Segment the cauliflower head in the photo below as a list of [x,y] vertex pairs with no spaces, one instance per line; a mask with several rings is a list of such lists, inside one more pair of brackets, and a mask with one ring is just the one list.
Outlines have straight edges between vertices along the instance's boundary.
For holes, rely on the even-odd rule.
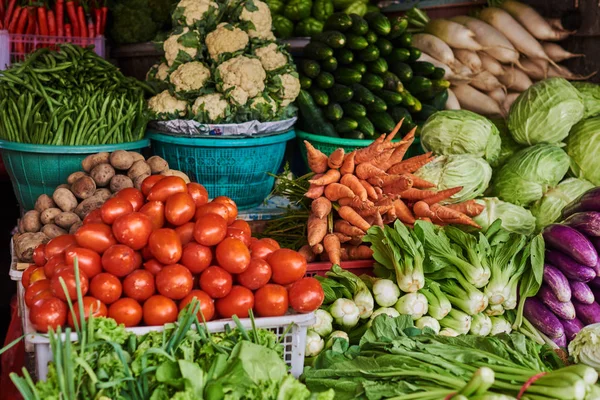
[[281,75],[280,74],[281,86],[278,93],[281,100],[281,107],[285,107],[291,103],[296,99],[300,92],[300,83],[298,78],[290,74],[285,74]]
[[176,9],[180,9],[183,17],[187,26],[193,26],[196,22],[204,19],[205,14],[212,6],[215,10],[219,7],[216,2],[208,0],[181,0],[177,5]]
[[262,94],[249,100],[249,107],[252,112],[254,118],[263,121],[267,121],[273,119],[277,114],[278,109],[277,102],[273,98],[266,94]]
[[232,53],[246,48],[249,42],[249,38],[248,34],[239,28],[226,23],[220,23],[214,31],[210,32],[206,37],[205,44],[212,59],[217,61],[221,54],[228,53]]
[[223,82],[222,87],[222,92],[233,88],[230,94],[234,101],[240,105],[245,105],[249,98],[255,97],[264,91],[265,87],[266,72],[262,66],[260,60],[240,55],[224,62],[218,66],[217,70]]
[[162,92],[149,99],[148,104],[149,110],[158,115],[171,115],[175,114],[179,116],[185,116],[187,107],[187,102],[183,100],[180,100],[171,95],[168,90]]
[[200,114],[203,111],[208,114],[209,122],[213,122],[225,117],[228,106],[228,103],[219,92],[198,97],[192,106],[192,112],[196,115]]
[[265,2],[257,0],[251,0],[246,2],[240,15],[240,20],[251,22],[254,26],[255,29],[250,29],[249,32],[250,37],[266,40],[274,40],[275,36],[272,32],[272,18],[270,10],[268,6]]
[[180,65],[171,75],[170,80],[173,85],[174,85],[177,92],[198,90],[202,88],[211,75],[209,70],[203,63],[196,61],[191,62]]
[[259,58],[263,67],[266,71],[270,71],[275,70],[284,66],[288,63],[288,58],[285,54],[280,51],[275,43],[272,43],[266,46],[258,48],[255,51],[256,56]]
[[175,62],[180,51],[182,51],[189,55],[191,58],[195,58],[198,52],[198,49],[193,47],[187,47],[180,43],[179,39],[183,36],[190,32],[188,28],[184,28],[181,34],[174,34],[169,37],[164,43],[163,47],[165,52],[165,57],[167,61],[168,66],[172,66],[174,62]]
[[164,63],[158,64],[156,64],[151,67],[146,76],[146,80],[153,80],[164,81],[168,78],[169,72],[169,68],[167,64],[163,62]]

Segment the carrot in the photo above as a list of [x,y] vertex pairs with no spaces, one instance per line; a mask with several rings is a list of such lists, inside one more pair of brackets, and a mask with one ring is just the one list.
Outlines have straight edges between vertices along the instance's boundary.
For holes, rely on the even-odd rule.
[[373,252],[370,247],[363,245],[357,246],[343,246],[347,251],[348,256],[349,260],[367,260],[372,258]]
[[383,193],[388,194],[398,194],[412,188],[413,184],[413,180],[407,175],[399,175],[399,178],[395,180],[391,183],[387,185],[383,186]]
[[[72,29],[72,34],[77,37],[81,36],[80,35],[80,29],[77,17],[77,13],[75,8],[75,4],[74,0],[67,0],[66,4],[67,12],[71,24],[70,25]],[[66,32],[66,26],[65,28],[65,34]],[[69,36],[68,33],[67,36]]]
[[413,188],[410,188],[400,193],[400,198],[409,202],[415,202],[421,200],[423,200],[436,195],[436,192],[426,190],[422,190]]
[[334,234],[327,234],[323,240],[324,251],[326,251],[330,261],[334,264],[340,265],[341,261],[341,251],[340,253],[341,246],[339,238]]
[[64,24],[65,37],[70,38],[72,37],[72,29],[71,24],[67,23],[68,24]]
[[383,190],[379,187],[374,187],[374,189],[377,195],[377,199],[379,199],[383,197]]
[[63,36],[64,34],[64,0],[57,0],[55,4],[55,12],[56,20],[57,32],[57,36]]
[[84,11],[83,6],[79,5],[77,8],[77,14],[79,30],[80,36],[84,38],[88,36],[87,33],[85,15]]
[[108,11],[108,7],[107,6],[103,6],[102,9],[102,18],[101,31],[101,35],[104,35],[106,24]]
[[315,255],[322,254],[324,249],[322,244],[320,243],[317,244],[311,247],[311,249]]
[[52,10],[48,10],[47,12],[48,26],[48,32],[49,36],[56,36],[56,22],[55,18],[54,13]]
[[366,232],[357,227],[352,225],[346,220],[338,220],[334,222],[334,231],[351,237],[362,237]]
[[352,237],[348,236],[338,232],[334,232],[333,234],[339,239],[340,243],[346,243],[352,240]]
[[[11,18],[8,27],[9,33],[15,33],[18,22],[20,18],[20,14],[26,12],[19,6],[17,6],[14,11],[14,13]],[[6,27],[6,22],[5,25]]]
[[433,218],[435,217],[435,213],[431,210],[429,204],[428,204],[423,201],[417,201],[413,206],[412,208],[414,213],[416,217],[424,217]]
[[[20,14],[18,22],[15,31],[16,34],[24,34],[25,27],[29,16],[28,10],[23,10]],[[18,57],[24,56],[25,52],[23,40],[22,40],[16,44],[16,52]]]
[[340,183],[350,188],[358,198],[363,201],[367,201],[368,197],[367,191],[356,176],[349,174],[347,174],[341,177]]
[[385,139],[385,135],[381,135],[376,139],[368,146],[364,148],[360,149],[356,151],[355,162],[356,164],[360,164],[368,161],[372,159],[378,155],[381,150],[381,146]]
[[369,161],[370,164],[374,166],[383,170],[386,170],[385,166],[392,155],[396,149],[388,149],[383,151],[373,159]]
[[306,147],[307,153],[307,157],[308,165],[310,170],[316,173],[325,173],[328,168],[328,157],[323,153],[319,150],[315,148],[309,142],[305,140],[304,143]]
[[[33,7],[27,7],[28,18],[26,34],[38,34],[38,29],[39,27],[37,23],[36,14],[36,9]],[[41,47],[41,44],[37,46]]]
[[436,220],[438,220],[441,222],[454,223],[471,226],[480,229],[481,227],[477,224],[470,218],[466,215],[460,212],[436,203],[430,206],[430,208],[434,215]]
[[372,177],[367,179],[367,182],[374,187],[379,187],[380,189],[383,185],[383,181],[382,177]]
[[384,223],[380,212],[378,210],[375,214],[375,218],[374,225],[376,225],[383,228],[384,227]]
[[356,210],[366,210],[371,209],[375,207],[375,204],[369,200],[363,201],[357,196],[353,198],[352,198],[350,202],[350,204],[343,204],[349,206]]
[[95,30],[97,35],[100,36],[102,31],[102,12],[100,8],[96,8],[95,10],[94,8],[95,22]]
[[436,191],[434,196],[426,197],[428,198],[423,199],[425,202],[431,206],[433,204],[438,203],[449,198],[463,189],[462,185],[458,187],[442,190],[437,192]]
[[19,14],[16,12],[22,8],[16,4],[18,2],[15,0],[9,0],[8,6],[7,7],[6,12],[4,15],[4,27],[8,27],[15,16],[13,13],[14,11],[14,14]]
[[[304,196],[308,198],[314,199],[318,198],[322,196],[324,191],[324,186],[311,184],[307,190],[307,191]],[[315,174],[312,179],[317,179],[321,178],[324,174]]]
[[370,227],[370,225],[355,211],[351,207],[345,206],[339,207],[338,213],[341,218],[347,221],[351,224],[357,227],[366,232]]
[[343,163],[340,169],[340,173],[343,175],[348,174],[352,174],[354,173],[355,165],[355,160],[356,152],[354,151],[345,155]]
[[460,212],[470,217],[477,216],[483,212],[485,208],[485,206],[478,203],[474,200],[468,200],[462,203],[452,204],[446,205],[446,207]]
[[341,198],[337,201],[338,205],[343,206],[351,206],[354,199],[357,198],[356,196],[354,197],[347,197]]
[[387,176],[383,176],[369,179],[368,182],[372,184],[373,186],[377,186],[382,187],[391,185],[399,181],[402,181],[407,179],[408,175],[385,175]]
[[93,20],[90,18],[88,18],[88,34],[90,38],[95,38],[96,36],[95,26]]
[[352,239],[348,242],[347,243],[348,245],[357,246],[361,245],[363,243],[362,236],[355,236],[357,237],[352,237]]
[[49,32],[48,27],[48,22],[46,13],[46,9],[43,7],[37,7],[38,25],[39,23],[40,29],[40,34],[44,36],[48,36]]
[[419,177],[412,174],[404,174],[407,176],[411,178],[413,183],[413,187],[421,189],[425,189],[432,188],[436,187],[436,185],[424,179]]
[[318,218],[315,214],[311,213],[308,219],[307,226],[307,237],[308,243],[311,247],[320,243],[323,239],[327,233],[328,226],[326,218]]
[[395,149],[393,153],[390,157],[385,164],[379,166],[382,170],[387,170],[393,165],[402,161],[407,152],[414,141],[415,132],[417,131],[415,126],[402,140],[403,144]]
[[340,178],[341,174],[340,173],[337,169],[329,169],[322,177],[315,179],[313,179],[309,180],[309,183],[317,185],[322,185],[324,186],[329,184],[338,182]]
[[331,202],[327,198],[323,197],[319,197],[313,201],[311,205],[311,209],[317,218],[324,218],[330,214],[332,207]]
[[394,128],[386,137],[384,142],[384,146],[386,146],[386,148],[390,148],[387,146],[393,146],[395,147],[399,145],[398,143],[392,144],[392,141],[401,128],[402,124],[403,124],[404,118],[398,122]]
[[329,168],[338,169],[343,165],[344,157],[345,153],[343,148],[339,148],[330,154],[330,155],[328,159],[328,164]]
[[432,156],[432,151],[427,153],[413,157],[395,164],[390,167],[386,172],[391,174],[414,173],[420,168],[428,163],[434,159]]
[[371,184],[364,180],[359,179],[359,181],[361,184],[365,189],[367,193],[368,198],[370,198],[373,200],[377,200],[378,198],[377,192],[375,190]]
[[355,197],[354,192],[348,187],[344,185],[337,183],[333,183],[326,186],[325,189],[324,194],[326,198],[332,201],[336,201],[342,198],[347,197]]
[[307,262],[310,263],[314,261],[316,257],[311,248],[309,245],[303,245],[297,252],[304,256]]
[[356,168],[355,173],[358,178],[367,180],[372,177],[386,175],[385,171],[378,168],[367,162],[359,164]]
[[390,210],[394,208],[394,206],[390,204],[391,205],[386,205],[370,207],[361,209],[355,208],[353,207],[354,209],[360,216],[365,217],[372,217],[376,215],[378,212],[381,216],[385,214]]

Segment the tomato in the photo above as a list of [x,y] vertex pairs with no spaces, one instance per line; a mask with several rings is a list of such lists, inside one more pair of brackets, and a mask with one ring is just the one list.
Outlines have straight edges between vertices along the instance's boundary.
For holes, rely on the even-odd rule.
[[179,305],[179,309],[180,311],[184,309],[195,297],[199,303],[199,310],[197,316],[200,322],[206,321],[210,321],[214,317],[215,309],[214,304],[214,300],[207,294],[201,290],[194,290],[181,301]]
[[124,199],[118,197],[114,197],[109,199],[104,203],[100,209],[102,221],[106,224],[111,225],[118,217],[132,213],[134,211],[132,204],[128,201]]
[[76,244],[75,235],[60,235],[50,240],[46,245],[44,251],[45,257],[48,259],[56,255],[63,254],[66,249]]
[[144,269],[148,271],[152,274],[155,275],[162,270],[163,266],[164,265],[154,259],[153,259],[144,263]]
[[102,223],[91,223],[82,226],[75,234],[76,241],[78,246],[87,248],[95,251],[101,254],[112,245],[116,244],[116,240],[113,234],[110,226]]
[[230,318],[234,315],[236,315],[240,318],[245,318],[249,316],[249,312],[254,306],[254,294],[248,289],[241,286],[233,286],[228,295],[216,301],[216,308],[220,316],[224,318]]
[[255,301],[254,309],[259,317],[275,317],[284,315],[288,309],[288,293],[284,286],[273,284],[267,284],[255,292],[254,303]]
[[67,318],[67,305],[61,300],[54,297],[42,299],[33,304],[30,310],[30,319],[35,330],[42,333],[47,333],[50,328],[55,329],[60,326],[64,326]]
[[53,276],[56,270],[61,267],[66,266],[65,255],[61,254],[51,257],[44,266],[43,269],[44,267],[45,276],[49,279]]
[[202,272],[211,265],[213,255],[210,248],[191,241],[183,247],[182,257],[180,261],[182,265],[188,268],[192,274],[198,274]]
[[36,265],[40,266],[44,266],[47,260],[45,254],[45,248],[46,244],[42,243],[35,248],[33,254],[33,260]]
[[136,252],[128,246],[120,244],[117,244],[110,247],[103,255],[101,260],[104,270],[118,277],[122,277],[126,276],[141,266],[141,257],[136,257]]
[[114,319],[118,324],[122,324],[126,327],[132,327],[139,326],[142,319],[143,312],[142,307],[136,300],[129,298],[122,298],[110,305],[108,309],[108,317]]
[[193,222],[189,222],[177,227],[175,230],[178,235],[183,246],[184,246],[193,240],[193,235],[195,223]]
[[51,298],[55,297],[51,289],[46,289],[48,290],[43,290],[36,294],[31,301],[31,306],[32,306],[37,302],[43,299]]
[[155,293],[155,288],[154,275],[148,271],[139,269],[134,271],[125,277],[123,281],[123,289],[126,296],[140,302],[143,302]]
[[148,242],[150,250],[154,257],[160,262],[165,265],[174,264],[180,260],[182,253],[182,246],[178,235],[173,229],[163,228],[155,231],[151,234]]
[[250,240],[250,245],[252,245],[258,241],[259,239],[255,237],[251,237]]
[[191,221],[195,214],[196,207],[193,198],[187,193],[176,193],[169,197],[166,202],[165,209],[165,216],[168,221],[175,226],[179,226]]
[[236,220],[228,227],[232,228],[236,228],[241,230],[250,238],[252,233],[251,230],[249,223],[243,220]]
[[[96,298],[88,296],[82,298],[83,311],[85,320],[89,319],[89,316],[92,315],[95,317],[107,317],[108,311],[106,305]],[[68,325],[73,328],[75,327],[75,319],[80,327],[81,325],[81,320],[80,315],[79,302],[73,303],[73,312],[69,312],[67,317]]]
[[209,214],[197,219],[194,229],[194,238],[196,242],[205,246],[213,246],[219,243],[226,237],[227,227],[226,219],[221,216],[214,214]]
[[216,203],[223,204],[227,207],[228,211],[228,223],[229,225],[233,223],[236,219],[238,215],[238,211],[237,206],[233,200],[225,196],[219,196],[212,200],[212,203]]
[[175,176],[168,176],[156,182],[149,192],[147,198],[148,201],[159,201],[163,202],[167,200],[167,198],[176,193],[187,193],[187,187],[186,183],[182,178]]
[[174,322],[177,320],[178,310],[176,303],[172,300],[162,295],[155,295],[146,300],[143,306],[143,319],[147,326],[161,326],[167,323]]
[[118,242],[128,246],[134,250],[141,250],[148,242],[149,237],[153,229],[153,225],[151,219],[145,214],[139,212],[135,212],[130,214],[122,216],[116,219],[112,227],[112,231],[115,237]]
[[92,223],[103,223],[101,215],[101,211],[100,208],[99,208],[92,211],[86,216],[84,217],[83,221],[83,225],[86,225]]
[[109,273],[100,273],[91,280],[90,285],[89,293],[94,297],[106,304],[111,304],[117,301],[121,296],[123,290],[121,282],[117,277]]
[[139,211],[143,205],[145,201],[144,196],[141,191],[135,188],[131,187],[120,190],[115,197],[128,201],[132,206],[135,212]]
[[251,290],[255,290],[260,288],[268,283],[272,275],[272,271],[270,266],[264,259],[252,258],[248,268],[243,272],[237,276],[237,282],[243,286]]
[[288,249],[279,249],[270,254],[267,258],[267,260],[272,269],[272,278],[273,282],[283,285],[286,285],[294,282],[302,278],[306,274],[307,264],[306,259],[298,252]]
[[228,272],[234,274],[238,274],[244,272],[249,266],[251,257],[250,252],[246,246],[241,240],[233,238],[226,238],[216,246],[216,258],[220,266]]
[[102,266],[101,257],[99,254],[92,250],[80,247],[69,248],[65,253],[65,261],[66,265],[74,266],[75,257],[76,259],[77,257],[79,269],[84,272],[90,279],[102,272]]
[[51,287],[50,280],[44,279],[33,283],[26,288],[24,296],[25,303],[27,307],[31,307],[33,303],[33,299],[42,292],[47,291],[51,291]]
[[290,304],[294,311],[301,313],[308,313],[317,310],[322,304],[324,300],[324,292],[320,283],[316,278],[308,277],[299,280],[291,285],[288,291]]
[[229,210],[227,206],[223,204],[219,203],[215,203],[211,202],[197,208],[195,215],[195,220],[198,220],[205,216],[209,214],[215,214],[220,216],[224,218],[227,224],[229,217]]
[[152,201],[145,204],[139,211],[149,217],[152,223],[152,230],[160,229],[164,226],[165,222],[165,206],[163,202],[156,201]]
[[258,258],[265,259],[272,253],[279,249],[272,244],[268,242],[263,239],[261,239],[256,241],[250,245],[250,250],[253,258]]
[[[69,267],[56,272],[50,280],[51,289],[55,297],[56,297],[66,302],[67,295],[72,300],[77,299],[77,283],[74,268]],[[89,287],[89,282],[88,278],[83,271],[79,271],[79,284],[82,296],[87,294]],[[67,290],[66,294],[60,282],[60,278],[63,279]]]
[[207,293],[210,297],[215,299],[225,297],[231,291],[232,285],[232,275],[220,267],[216,266],[212,266],[203,271],[199,279],[199,285],[202,290]]
[[38,268],[41,268],[34,264],[32,264],[23,271],[21,279],[21,283],[25,289],[26,288],[30,285],[30,277],[32,272]]
[[208,202],[208,193],[205,187],[199,183],[193,182],[187,183],[188,192],[193,199],[196,207],[200,207]]
[[241,240],[247,248],[250,244],[250,236],[246,234],[243,230],[230,226],[227,228],[227,232],[226,236],[230,238],[233,238]]
[[261,239],[263,242],[275,248],[275,249],[279,249],[281,248],[278,242],[273,239],[269,238],[265,238]]
[[153,259],[153,256],[148,246],[145,246],[141,251],[141,255],[143,260],[146,261]]
[[165,176],[163,175],[152,175],[148,177],[142,182],[141,188],[142,194],[147,197],[149,193],[151,188],[159,181],[165,178]]
[[181,264],[166,265],[156,276],[156,286],[158,293],[171,299],[180,300],[187,296],[191,291],[193,287],[193,278],[191,272]]

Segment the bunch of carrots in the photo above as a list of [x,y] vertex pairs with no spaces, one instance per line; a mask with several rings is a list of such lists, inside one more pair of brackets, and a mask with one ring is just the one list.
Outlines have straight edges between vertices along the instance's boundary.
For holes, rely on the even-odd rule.
[[370,145],[347,154],[339,147],[329,157],[305,141],[309,168],[315,173],[305,196],[312,200],[310,213],[307,226],[308,244],[300,250],[310,261],[319,256],[335,264],[347,260],[368,259],[372,257],[371,248],[361,245],[362,238],[372,225],[381,226],[392,223],[398,219],[411,227],[417,219],[429,221],[439,225],[458,224],[481,228],[470,218],[480,214],[485,207],[472,200],[450,205],[440,204],[463,189],[459,187],[436,191],[434,184],[414,175],[417,170],[434,159],[431,152],[407,159],[403,159],[414,139],[415,128],[400,141],[392,141],[402,125],[401,120],[389,135],[383,134]]

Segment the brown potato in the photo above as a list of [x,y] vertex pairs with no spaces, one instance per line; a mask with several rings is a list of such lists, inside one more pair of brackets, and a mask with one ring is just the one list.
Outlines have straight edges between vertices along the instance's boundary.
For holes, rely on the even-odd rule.
[[169,166],[166,160],[158,156],[151,156],[147,161],[147,162],[151,169],[151,173],[154,174],[158,174],[169,169]]
[[57,206],[63,211],[70,211],[74,210],[77,206],[78,202],[75,196],[69,189],[63,188],[59,188],[55,190],[53,195],[53,199]]
[[95,166],[92,170],[90,174],[93,179],[98,187],[104,187],[109,185],[110,181],[115,174],[115,169],[111,165],[107,163],[102,163],[104,164],[99,164]]
[[96,165],[104,163],[108,163],[110,155],[106,152],[102,152],[90,155],[85,158],[82,162],[82,166],[85,172],[90,172]]
[[150,176],[150,173],[145,173],[147,174],[143,174],[136,177],[133,182],[136,189],[141,190],[141,186],[143,182],[146,178]]
[[91,212],[99,208],[103,205],[107,198],[104,198],[102,195],[96,194],[82,201],[77,207],[74,211],[77,216],[82,220]]
[[97,189],[94,195],[99,197],[104,201],[105,201],[112,197],[112,193],[109,189],[103,188],[99,189]]
[[147,174],[148,175],[152,174],[151,173],[151,169],[149,165],[148,165],[146,161],[145,161],[140,160],[135,162],[129,170],[128,169],[127,176],[131,179],[135,181],[135,180],[138,176]]
[[24,214],[22,218],[23,224],[23,230],[26,232],[37,232],[41,229],[42,225],[40,218],[40,213],[36,210],[30,210]]
[[186,183],[190,183],[190,180],[188,176],[184,173],[180,171],[176,170],[169,170],[163,172],[159,175],[170,176],[177,176],[182,178]]
[[41,232],[51,239],[68,233],[65,229],[61,228],[54,224],[48,224],[43,227]]
[[54,218],[54,223],[58,226],[62,228],[67,230],[74,224],[78,222],[81,222],[81,220],[78,216],[78,215],[73,212],[62,212]]
[[72,184],[71,190],[76,197],[82,200],[92,196],[96,190],[96,184],[94,180],[89,176],[83,176]]
[[13,239],[15,254],[20,262],[33,262],[33,252],[40,244],[47,243],[50,239],[48,236],[41,232],[34,233],[29,232],[21,234],[15,235],[14,234]]
[[131,152],[127,152],[132,156],[133,160],[133,163],[140,160],[144,161],[145,159],[145,158],[141,153],[133,151],[129,151]]
[[69,234],[75,234],[77,231],[83,224],[81,221],[78,221],[71,226],[69,230]]
[[123,189],[133,187],[134,185],[132,179],[124,175],[118,174],[111,179],[111,180],[109,188],[110,188],[111,192],[115,193]]
[[64,184],[62,184],[58,186],[56,186],[58,187],[54,190],[63,188],[69,190],[70,190],[71,185],[70,185],[66,183]]
[[69,176],[67,179],[68,184],[72,184],[82,177],[87,176],[89,175],[85,172],[81,171],[77,171],[69,175]]
[[42,212],[46,209],[56,207],[56,205],[54,201],[51,197],[46,194],[41,194],[36,201],[35,206],[35,210],[41,213]]
[[116,169],[121,170],[127,170],[131,167],[134,162],[134,159],[128,151],[122,150],[118,150],[110,154],[109,160],[111,165]]
[[49,224],[53,224],[55,220],[56,217],[63,212],[61,209],[57,208],[50,208],[43,211],[40,216],[41,223],[44,225]]
[[22,218],[20,218],[19,220],[18,218],[18,223],[17,228],[18,226],[18,232],[21,234],[26,233],[24,226],[24,222]]

